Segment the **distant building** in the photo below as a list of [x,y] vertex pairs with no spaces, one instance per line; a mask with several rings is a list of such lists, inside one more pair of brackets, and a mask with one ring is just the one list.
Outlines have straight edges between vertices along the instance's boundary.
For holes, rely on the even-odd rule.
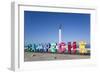
[[62,36],[61,31],[62,25],[60,25],[59,28],[59,43],[63,42],[62,41]]

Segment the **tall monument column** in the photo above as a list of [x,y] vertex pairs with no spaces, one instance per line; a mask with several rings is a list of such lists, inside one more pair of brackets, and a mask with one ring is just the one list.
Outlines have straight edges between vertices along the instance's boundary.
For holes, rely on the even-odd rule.
[[61,43],[62,39],[61,29],[62,25],[60,25],[59,28],[59,43]]

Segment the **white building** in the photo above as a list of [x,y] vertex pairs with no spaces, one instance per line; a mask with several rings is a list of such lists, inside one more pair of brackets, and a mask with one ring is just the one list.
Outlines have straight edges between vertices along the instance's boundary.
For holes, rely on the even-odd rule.
[[62,37],[61,30],[62,25],[60,25],[59,28],[59,43],[63,42],[62,41]]

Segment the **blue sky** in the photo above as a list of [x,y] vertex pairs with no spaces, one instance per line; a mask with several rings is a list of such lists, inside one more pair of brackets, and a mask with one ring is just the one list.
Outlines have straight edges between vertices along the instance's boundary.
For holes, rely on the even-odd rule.
[[44,12],[28,11],[24,11],[24,38],[25,42],[29,42],[30,43],[34,42],[39,43],[39,42],[42,43],[54,42],[58,42],[58,34],[59,26],[61,23],[62,27],[62,40],[67,43],[69,41],[79,41],[83,40],[89,43],[90,43],[90,14],[86,14],[72,13],[65,13],[49,12]]

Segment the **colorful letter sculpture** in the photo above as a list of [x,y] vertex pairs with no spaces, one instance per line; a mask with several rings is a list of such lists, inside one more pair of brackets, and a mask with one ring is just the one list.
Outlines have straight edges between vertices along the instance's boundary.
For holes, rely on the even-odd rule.
[[[79,51],[78,51],[77,50],[78,46],[77,48],[77,44],[75,40],[71,45],[71,41],[70,43],[69,41],[67,45],[65,42],[57,43],[59,44],[55,43],[41,43],[35,44],[37,43],[30,44],[26,44],[24,45],[26,53],[27,52],[41,52],[39,53],[43,52],[48,53],[48,52],[55,53],[67,53],[68,52],[68,54],[78,54],[76,53],[79,52],[81,54],[87,54],[88,52],[88,50],[86,48],[86,42],[84,41],[80,41],[78,45],[79,47]],[[68,50],[69,51],[67,51],[67,50]]]
[[32,44],[28,44],[28,45],[27,48],[28,46],[28,51],[32,52]]
[[36,52],[36,45],[34,43],[32,46],[32,51],[35,52]]
[[76,49],[77,47],[76,42],[73,42],[73,47],[72,45],[73,49],[73,54],[76,54]]
[[36,46],[36,52],[39,52],[39,47],[40,49],[39,44],[35,44]]
[[40,52],[44,52],[44,48],[42,43],[40,44],[38,44],[39,53]]
[[59,42],[58,53],[65,53],[66,49],[66,44],[64,42],[61,42],[60,44]]
[[80,42],[79,43],[79,50],[80,54],[83,54],[87,53],[87,49],[85,48],[86,46],[86,42],[82,41]]
[[54,53],[57,52],[56,45],[58,44],[54,43],[51,43],[50,52]]
[[48,52],[49,49],[51,45],[49,44],[51,43],[47,43],[47,45],[45,42],[44,47],[44,52]]
[[72,46],[71,47],[71,42],[68,42],[68,53],[71,54],[71,50]]

